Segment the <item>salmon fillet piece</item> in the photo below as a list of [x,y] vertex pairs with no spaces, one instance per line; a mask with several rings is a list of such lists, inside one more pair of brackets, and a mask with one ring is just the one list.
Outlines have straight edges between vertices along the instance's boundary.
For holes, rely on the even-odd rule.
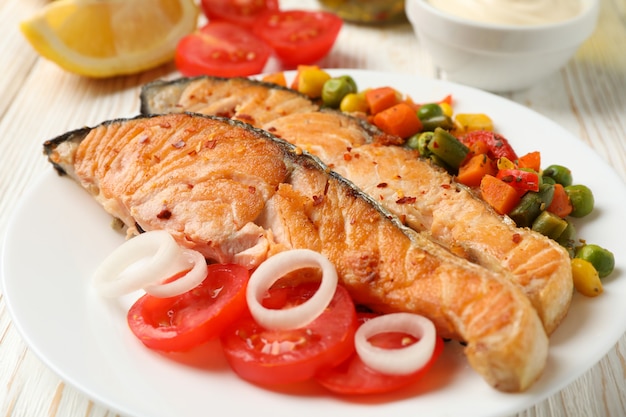
[[44,151],[59,173],[67,174],[80,183],[112,215],[121,219],[132,233],[153,230],[167,230],[182,245],[201,251],[207,258],[223,262],[241,262],[251,269],[273,254],[290,248],[308,248],[324,254],[336,265],[340,281],[358,303],[382,312],[405,311],[421,314],[433,320],[440,335],[466,341],[465,353],[470,364],[489,384],[502,391],[524,391],[541,375],[547,357],[548,339],[537,313],[521,289],[497,272],[491,271],[455,255],[406,226],[352,183],[332,171],[318,159],[296,147],[263,131],[235,121],[196,114],[177,113],[143,118],[110,121],[95,127],[69,132],[45,143]]
[[[405,224],[417,231],[423,232],[456,254],[491,270],[507,272],[510,279],[522,288],[537,310],[548,335],[554,331],[568,312],[573,292],[573,284],[569,254],[557,242],[527,228],[519,228],[507,217],[500,216],[465,186],[459,184],[444,170],[419,157],[417,152],[403,147],[351,142],[346,138],[354,137],[353,126],[337,120],[348,116],[335,113],[319,112],[297,114],[278,118],[262,127],[316,155],[338,173],[352,181],[357,186],[402,219]],[[334,124],[333,134],[327,134],[330,124]]]
[[[157,109],[168,107],[168,112],[193,112],[233,118],[255,125],[261,125],[281,116],[301,112],[319,111],[319,106],[303,95],[291,89],[283,88],[273,84],[258,82],[251,83],[247,78],[229,78],[211,77],[212,82],[205,82],[210,78],[198,77],[186,79],[190,82],[180,83],[157,80],[151,84],[153,88],[142,92],[141,109],[141,114],[151,114]],[[239,96],[233,96],[232,91],[240,91]]]
[[[213,114],[210,109],[214,102],[213,90],[229,89],[230,117],[250,122],[316,155],[337,172],[351,181],[399,217],[410,227],[427,235],[456,254],[494,271],[508,271],[510,279],[522,288],[536,308],[549,335],[555,330],[568,312],[573,292],[573,286],[569,254],[556,242],[528,229],[517,228],[512,220],[497,214],[467,188],[455,182],[450,175],[424,159],[420,159],[415,151],[396,146],[376,146],[380,144],[398,143],[369,124],[338,112],[316,111],[300,101],[298,108],[288,115],[284,110],[272,111],[272,106],[250,106],[249,89],[276,89],[276,86],[248,79],[226,80],[209,77],[201,77],[148,84],[142,90],[142,109],[156,114],[185,109]],[[278,88],[283,97],[300,96],[297,92]],[[191,108],[186,107],[191,98],[197,103]]]

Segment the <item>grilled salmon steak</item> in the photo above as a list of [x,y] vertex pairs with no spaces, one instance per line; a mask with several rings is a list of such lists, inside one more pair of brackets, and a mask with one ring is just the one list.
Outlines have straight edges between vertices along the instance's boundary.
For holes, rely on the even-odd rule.
[[221,262],[237,262],[253,268],[269,256],[290,248],[308,248],[324,254],[335,264],[341,284],[348,289],[355,302],[381,312],[407,311],[424,315],[434,322],[440,335],[466,342],[465,353],[470,364],[490,384],[501,391],[523,391],[541,375],[547,357],[548,339],[536,311],[520,288],[498,272],[491,271],[455,255],[426,237],[403,225],[401,221],[353,184],[331,170],[317,158],[267,132],[233,120],[187,113],[174,114],[109,121],[98,126],[70,132],[44,143],[44,151],[59,173],[69,175],[82,185],[112,215],[123,221],[131,234],[153,230],[168,230],[180,244],[200,251],[209,259]]
[[[516,227],[510,219],[499,215],[467,188],[455,182],[451,176],[425,159],[420,159],[415,151],[399,146],[379,146],[383,144],[401,143],[400,137],[394,140],[363,121],[335,111],[321,111],[311,102],[295,91],[248,79],[224,79],[209,77],[200,77],[156,82],[144,86],[141,97],[143,113],[160,113],[188,110],[211,114],[220,109],[221,114],[250,123],[266,130],[316,155],[339,174],[347,178],[381,204],[397,215],[411,228],[424,233],[456,254],[494,271],[508,271],[511,279],[523,289],[538,312],[548,334],[554,331],[567,313],[573,292],[573,285],[569,255],[559,244],[529,229]],[[258,105],[260,97],[273,97],[262,105]]]

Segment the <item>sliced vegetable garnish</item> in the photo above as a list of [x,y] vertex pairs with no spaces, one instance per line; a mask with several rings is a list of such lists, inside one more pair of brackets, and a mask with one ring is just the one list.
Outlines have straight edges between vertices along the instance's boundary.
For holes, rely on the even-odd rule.
[[[265,328],[277,330],[287,330],[302,327],[312,322],[326,309],[334,295],[338,280],[337,273],[333,264],[325,257],[319,253],[308,249],[298,249],[279,253],[269,258],[258,267],[250,277],[247,292],[247,300],[249,309],[254,319]],[[322,272],[321,282],[318,290],[311,298],[304,303],[288,309],[268,309],[262,305],[262,300],[268,289],[282,277],[291,272],[301,269],[311,267],[320,268]]]
[[204,13],[210,21],[226,21],[237,25],[241,27],[251,28],[254,23],[259,16],[270,11],[277,11],[279,8],[278,0],[201,0],[200,4]]
[[272,52],[270,47],[242,27],[223,21],[215,21],[207,24],[181,39],[177,46],[175,58],[176,67],[182,74],[187,76],[208,75],[225,77],[244,76],[260,73],[265,66]]
[[[221,340],[226,358],[234,371],[245,380],[255,383],[266,385],[284,384],[308,380],[319,374],[340,364],[354,353],[354,335],[357,325],[355,306],[346,289],[338,284],[331,302],[321,315],[304,327],[288,330],[273,330],[264,328],[249,315],[245,314],[222,333]],[[297,304],[309,298],[317,289],[317,283],[306,282],[292,287],[271,288],[268,295],[269,303],[278,307]]]
[[[436,342],[436,330],[433,322],[423,316],[407,313],[395,313],[378,316],[365,322],[357,330],[355,336],[355,348],[362,361],[371,368],[379,372],[392,375],[404,375],[417,371],[426,365],[433,355]],[[387,349],[375,346],[368,339],[378,334],[387,332],[403,332],[415,337],[417,341],[402,348],[396,349]]]
[[192,267],[188,272],[174,280],[169,280],[146,286],[144,289],[147,293],[157,297],[171,297],[179,295],[192,289],[201,283],[206,278],[207,272],[207,265],[204,256],[198,251],[187,249],[182,249],[180,253],[180,257],[187,259],[187,261]]
[[253,33],[273,48],[276,56],[280,59],[285,66],[295,66],[303,64],[313,64],[326,56],[331,49],[339,33],[343,23],[342,19],[332,13],[320,11],[293,10],[267,12],[257,18],[253,26]]
[[[332,392],[344,395],[364,395],[385,393],[397,390],[415,383],[426,375],[442,353],[444,348],[442,337],[437,337],[432,357],[422,368],[412,373],[401,375],[389,375],[374,370],[363,362],[356,352],[348,359],[338,366],[320,374],[315,377],[316,382]],[[384,332],[376,335],[370,339],[373,344],[382,348],[395,349],[404,347],[409,343],[414,343],[416,338],[401,332]],[[379,316],[374,313],[362,313],[357,313],[360,324]]]
[[245,290],[249,274],[243,266],[232,264],[212,264],[207,269],[206,277],[202,283],[191,290],[177,296],[165,298],[155,297],[147,294],[138,299],[129,310],[127,320],[131,330],[148,348],[170,352],[179,352],[188,350],[219,336],[225,328],[241,317],[246,310],[245,299]]
[[[100,265],[94,273],[94,285],[100,294],[107,297],[117,297],[153,285],[161,283],[177,274],[191,269],[194,271],[191,277],[178,284],[167,287],[163,290],[155,286],[153,290],[160,292],[166,291],[170,295],[187,291],[190,281],[194,286],[206,276],[206,263],[203,258],[199,263],[198,258],[183,251],[169,233],[161,230],[145,232],[127,241],[112,252]],[[193,257],[193,263],[188,260]]]

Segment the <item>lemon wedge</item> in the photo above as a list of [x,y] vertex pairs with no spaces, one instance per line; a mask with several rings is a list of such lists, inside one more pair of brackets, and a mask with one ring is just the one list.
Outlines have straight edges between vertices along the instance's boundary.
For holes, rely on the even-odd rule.
[[20,23],[20,29],[29,42],[40,55],[54,62],[64,69],[81,75],[100,78],[137,73],[163,64],[173,59],[178,41],[196,28],[199,14],[199,9],[194,0],[58,0],[47,4],[38,14]]

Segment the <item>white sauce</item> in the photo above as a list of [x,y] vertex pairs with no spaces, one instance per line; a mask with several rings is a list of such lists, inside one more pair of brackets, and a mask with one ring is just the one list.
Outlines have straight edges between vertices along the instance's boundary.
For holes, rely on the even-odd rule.
[[433,6],[447,13],[466,19],[490,23],[526,26],[531,25],[537,25],[560,22],[573,18],[583,10],[580,0],[428,0]]

